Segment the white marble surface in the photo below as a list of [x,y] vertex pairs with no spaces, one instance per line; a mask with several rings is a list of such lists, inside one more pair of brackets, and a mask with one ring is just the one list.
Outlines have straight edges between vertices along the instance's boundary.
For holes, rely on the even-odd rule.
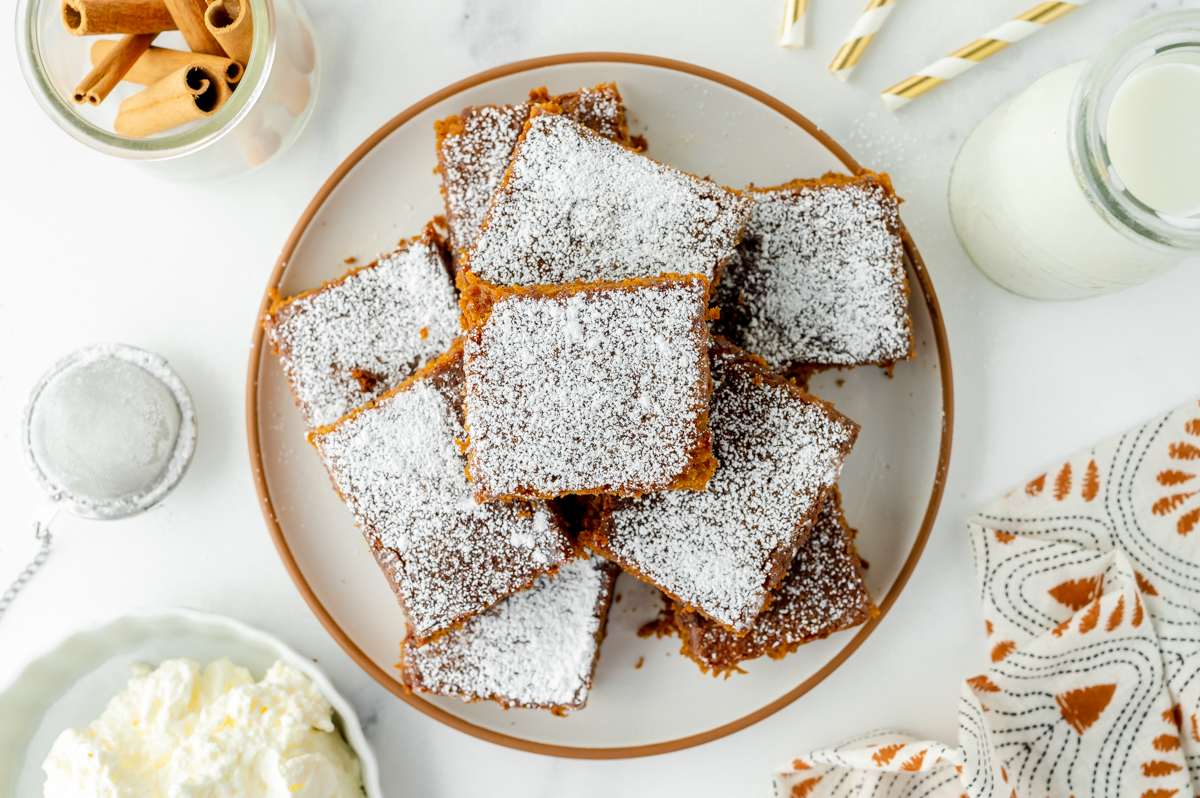
[[[1035,473],[1048,461],[1200,394],[1200,263],[1192,261],[1145,287],[1077,304],[1041,304],[1009,295],[980,277],[961,252],[950,227],[945,196],[948,171],[961,140],[987,111],[1054,66],[1093,54],[1111,35],[1137,18],[1197,1],[1097,0],[894,116],[884,111],[875,93],[1032,4],[1030,0],[903,0],[847,86],[824,69],[863,4],[849,0],[810,0],[809,50],[776,49],[780,0],[612,0],[386,2],[378,0],[306,0],[325,69],[314,121],[293,149],[245,180],[226,187],[174,186],[76,144],[44,117],[19,76],[11,36],[0,37],[0,129],[3,286],[0,293],[0,581],[5,586],[35,548],[26,523],[42,500],[17,447],[20,411],[37,377],[62,354],[87,343],[116,340],[161,352],[180,372],[196,399],[201,434],[194,463],[182,485],[163,505],[142,517],[110,524],[59,517],[54,556],[0,624],[0,683],[7,683],[23,662],[78,627],[136,608],[179,604],[233,616],[272,631],[320,662],[365,717],[390,795],[762,795],[772,767],[803,751],[876,727],[895,727],[954,742],[959,682],[984,669],[986,658],[964,519],[973,509]],[[691,61],[747,81],[788,103],[825,128],[868,168],[888,171],[906,201],[902,213],[928,264],[945,312],[956,373],[957,421],[950,477],[938,524],[911,582],[881,627],[839,670],[808,695],[755,727],[699,748],[650,759],[598,762],[556,760],[496,747],[443,727],[388,694],[358,669],[315,621],[288,578],[264,529],[247,465],[243,403],[246,356],[259,297],[276,256],[303,207],[334,167],[374,129],[417,99],[479,70],[526,57],[582,50],[626,50]],[[13,19],[13,0],[4,0],[0,19]]]

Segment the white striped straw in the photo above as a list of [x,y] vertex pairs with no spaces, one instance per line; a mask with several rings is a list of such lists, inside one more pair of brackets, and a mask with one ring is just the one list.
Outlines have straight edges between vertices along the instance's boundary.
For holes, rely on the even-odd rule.
[[806,27],[805,20],[807,0],[786,0],[780,45],[781,47],[790,49],[803,48],[806,42]]
[[873,35],[879,31],[891,11],[896,0],[870,0],[867,9],[859,16],[829,68],[834,75],[844,81],[848,79],[855,65],[861,57]]
[[888,110],[894,111],[909,103],[912,99],[968,70],[983,60],[1011,44],[1021,40],[1072,10],[1084,4],[1089,0],[1076,0],[1070,3],[1051,0],[1001,25],[965,47],[919,71],[913,76],[883,92],[881,97]]

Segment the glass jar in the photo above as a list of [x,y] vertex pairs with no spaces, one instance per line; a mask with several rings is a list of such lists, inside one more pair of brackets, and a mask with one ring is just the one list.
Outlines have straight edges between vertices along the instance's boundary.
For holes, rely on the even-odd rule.
[[[120,101],[143,87],[121,82],[100,106],[76,105],[71,98],[76,86],[91,68],[90,49],[98,37],[70,35],[61,21],[61,0],[19,0],[17,11],[17,51],[25,79],[42,108],[67,134],[103,153],[133,160],[166,179],[182,181],[220,181],[238,177],[257,167],[289,146],[298,136],[312,113],[319,78],[318,59],[306,14],[294,0],[247,0],[254,22],[252,51],[243,76],[226,103],[208,118],[146,138],[130,138],[113,133],[113,124]],[[159,33],[154,45],[188,50],[178,31]]]
[[1130,77],[1167,61],[1188,63],[1200,68],[1200,11],[1184,10],[1146,18],[1118,35],[1092,60],[1068,64],[1044,76],[986,117],[963,143],[950,176],[949,195],[951,218],[960,242],[978,268],[994,282],[1015,293],[1039,299],[1077,299],[1115,291],[1144,282],[1200,252],[1200,214],[1173,216],[1150,207],[1127,190],[1108,155],[1109,113],[1115,96]]

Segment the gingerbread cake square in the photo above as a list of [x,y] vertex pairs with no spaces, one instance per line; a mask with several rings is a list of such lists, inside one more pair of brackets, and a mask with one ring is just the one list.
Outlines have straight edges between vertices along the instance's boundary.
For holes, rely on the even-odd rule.
[[531,588],[508,597],[486,611],[467,620],[463,626],[419,647],[407,640],[402,644],[401,679],[409,691],[459,697],[465,701],[493,700],[505,707],[545,708],[558,715],[586,706],[618,568],[593,555],[567,562],[552,576],[541,576]]
[[300,410],[309,429],[332,424],[343,416],[399,385],[419,368],[446,350],[460,331],[457,295],[446,263],[443,242],[431,223],[423,233],[367,266],[353,269],[341,278],[286,300],[278,297],[261,322],[274,352],[278,355]]
[[737,192],[666,166],[606,138],[562,115],[553,104],[535,106],[464,268],[492,284],[526,286],[580,282],[616,281],[657,276],[665,273],[700,274],[713,283],[733,253],[749,217],[752,202]]
[[528,101],[514,105],[489,105],[468,107],[458,115],[435,122],[439,168],[443,181],[442,190],[445,204],[451,254],[456,271],[462,255],[475,241],[496,191],[512,158],[514,149],[535,104],[553,103],[561,107],[564,116],[595,131],[600,135],[627,146],[635,146],[629,136],[621,97],[615,84],[607,83],[551,97],[544,87],[531,91]]
[[817,180],[797,180],[779,187],[747,190],[755,206],[741,242],[714,295],[721,314],[712,329],[739,346],[762,356],[773,369],[809,372],[825,367],[875,364],[886,367],[915,356],[897,198],[886,175],[867,172],[851,177],[831,173]]
[[662,590],[683,608],[694,609],[739,635],[748,631],[768,601],[771,590],[783,580],[858,434],[860,426],[767,368],[764,362],[715,337],[710,350],[713,387],[709,418],[714,453],[720,465],[705,491],[671,491],[630,498],[603,497],[598,510],[587,515],[581,543]]
[[683,653],[714,674],[736,670],[739,663],[766,655],[778,659],[794,651],[801,645],[862,624],[877,615],[878,611],[863,578],[861,562],[854,544],[854,530],[849,527],[843,515],[838,491],[835,487],[826,499],[815,524],[782,583],[774,592],[768,608],[759,615],[746,635],[738,636],[722,626],[694,612],[682,611],[675,612],[674,623],[683,641]]
[[408,622],[410,635],[421,644],[513,593],[529,586],[542,574],[552,573],[577,553],[554,506],[542,502],[474,503],[465,473],[466,457],[457,442],[466,438],[461,403],[464,381],[461,343],[456,341],[451,350],[394,390],[329,427],[323,427],[310,434],[331,477],[397,595]]
[[711,389],[707,351],[708,282],[698,275],[538,288],[499,288],[465,273],[462,305],[468,329],[465,335],[466,407],[469,473],[477,501],[501,498],[548,498],[565,494],[613,493],[622,495],[681,488],[702,489],[715,468],[708,429],[708,400]]

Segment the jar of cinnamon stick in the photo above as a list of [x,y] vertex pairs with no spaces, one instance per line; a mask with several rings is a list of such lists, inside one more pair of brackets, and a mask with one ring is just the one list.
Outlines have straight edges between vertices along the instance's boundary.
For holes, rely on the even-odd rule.
[[18,54],[26,80],[42,108],[67,133],[101,152],[136,161],[166,178],[183,181],[229,180],[251,171],[285,149],[298,136],[312,113],[320,68],[310,26],[297,0],[19,0],[17,19]]

